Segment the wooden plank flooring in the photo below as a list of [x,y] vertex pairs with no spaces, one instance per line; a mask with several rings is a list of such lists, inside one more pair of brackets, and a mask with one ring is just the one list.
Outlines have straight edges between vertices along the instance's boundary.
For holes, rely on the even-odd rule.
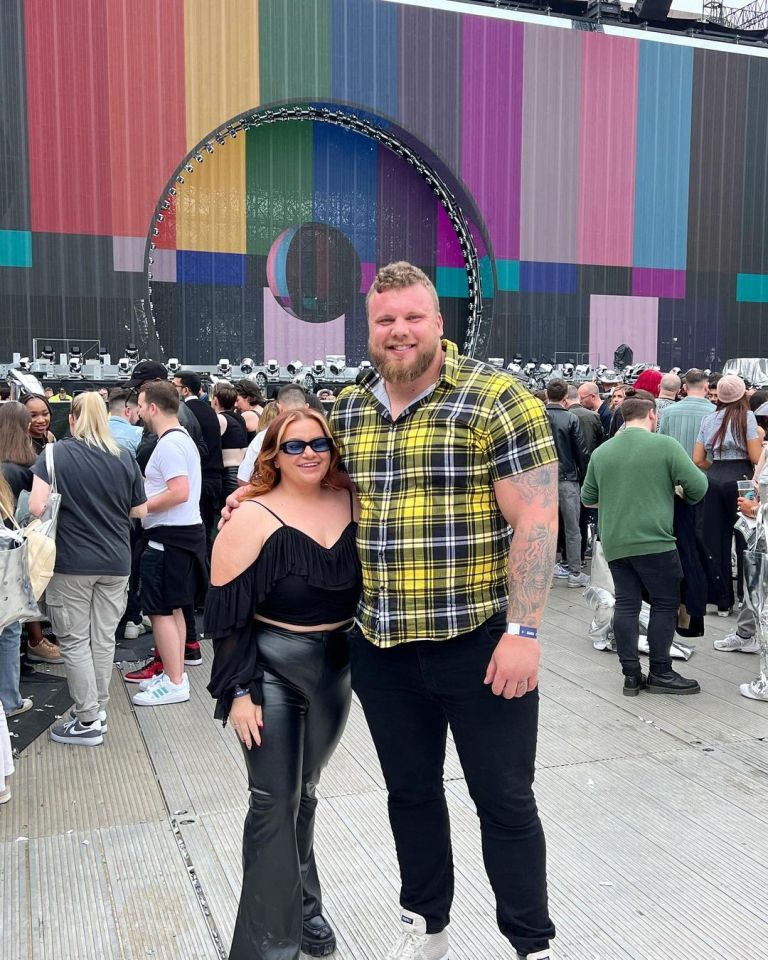
[[[539,760],[536,792],[548,839],[551,910],[558,928],[555,956],[564,960],[729,960],[762,955],[768,929],[768,905],[762,893],[768,885],[768,705],[744,700],[737,687],[757,669],[757,657],[714,652],[711,640],[733,629],[736,621],[707,616],[707,636],[695,642],[696,654],[677,668],[701,681],[702,693],[694,697],[622,697],[617,658],[593,649],[586,632],[591,615],[578,591],[554,587],[545,619]],[[117,671],[113,679],[109,734],[105,747],[87,751],[39,739],[18,760],[11,803],[0,809],[1,960],[80,960],[84,958],[211,960],[226,957],[239,895],[241,827],[247,801],[243,760],[234,735],[212,720],[205,666],[189,671],[194,693],[190,704],[135,711]],[[321,784],[316,843],[328,914],[339,932],[338,960],[379,960],[396,932],[398,879],[381,774],[359,705],[355,702],[343,740]],[[495,926],[493,898],[483,870],[477,819],[451,743],[444,771],[455,846],[456,893],[451,926],[452,960],[514,956]]]

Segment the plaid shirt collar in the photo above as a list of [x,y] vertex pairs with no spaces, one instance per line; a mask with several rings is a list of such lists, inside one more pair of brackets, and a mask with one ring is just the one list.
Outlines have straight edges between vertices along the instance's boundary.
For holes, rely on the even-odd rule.
[[[442,339],[441,344],[444,354],[444,360],[438,380],[413,399],[403,413],[404,414],[426,398],[432,396],[439,386],[452,387],[458,383],[458,359],[459,355],[457,345],[448,339]],[[371,369],[361,381],[359,386],[369,392],[385,418],[391,420],[391,416],[385,382],[377,370]]]

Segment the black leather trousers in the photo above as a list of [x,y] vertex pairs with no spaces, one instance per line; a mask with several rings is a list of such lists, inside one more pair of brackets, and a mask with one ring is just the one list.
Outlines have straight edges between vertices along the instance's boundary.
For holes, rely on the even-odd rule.
[[316,790],[319,776],[341,738],[351,703],[348,638],[346,631],[299,633],[263,624],[254,634],[264,672],[262,746],[244,750],[248,775],[250,796],[243,837],[243,884],[229,960],[299,960],[303,920],[322,913],[321,890],[313,851]]

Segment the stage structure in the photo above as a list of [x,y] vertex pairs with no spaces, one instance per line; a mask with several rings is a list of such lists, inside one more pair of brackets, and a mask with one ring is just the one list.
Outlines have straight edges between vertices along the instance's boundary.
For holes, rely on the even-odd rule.
[[479,356],[611,364],[616,346],[629,343],[637,361],[716,367],[728,356],[768,356],[768,165],[768,51],[758,42],[734,43],[634,27],[625,12],[618,21],[518,13],[498,6],[437,0],[151,0],[8,0],[0,5],[0,133],[3,155],[0,189],[0,362],[31,355],[33,340],[98,341],[113,358],[122,358],[131,342],[142,354],[213,366],[220,360],[311,364],[332,355],[356,366],[365,354],[364,293],[376,268],[391,259],[411,259],[435,278],[450,335]]

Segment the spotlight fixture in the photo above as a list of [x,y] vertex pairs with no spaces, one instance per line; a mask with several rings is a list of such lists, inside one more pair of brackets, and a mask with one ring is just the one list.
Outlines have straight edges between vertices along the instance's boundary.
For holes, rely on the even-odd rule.
[[169,359],[167,366],[168,372],[171,374],[176,375],[181,368],[181,364],[178,358],[173,357]]
[[121,357],[118,361],[118,376],[121,378],[125,378],[129,377],[133,364],[131,360],[127,357]]
[[575,367],[575,373],[577,376],[587,378],[589,371],[589,364],[580,364]]
[[231,364],[228,358],[221,358],[218,363],[217,367],[218,371],[221,376],[226,378],[230,376],[231,370]]
[[368,360],[363,360],[360,362],[359,369],[362,370],[367,370],[371,368],[372,366],[371,362]]
[[346,357],[343,355],[326,355],[326,363],[331,374],[338,375],[346,368]]
[[30,357],[23,357],[18,361],[19,365],[18,369],[22,372],[29,372],[31,367]]
[[569,361],[563,365],[563,377],[569,379],[573,377],[574,373],[574,363],[571,361]]
[[246,375],[253,373],[254,366],[254,362],[252,358],[247,357],[242,360],[240,365],[240,369],[243,374]]
[[55,362],[55,352],[53,347],[50,343],[46,343],[43,347],[41,354],[41,359],[47,362],[51,363]]
[[76,343],[71,345],[69,351],[70,359],[75,358],[82,358],[82,350],[79,344]]
[[266,365],[268,374],[273,376],[279,374],[279,366],[278,362],[274,359],[269,359]]
[[325,364],[323,360],[319,359],[315,359],[312,368],[315,373],[319,375],[323,375],[325,368]]
[[134,363],[138,360],[139,352],[138,347],[132,342],[127,344],[125,352],[125,357]]
[[80,358],[76,356],[69,358],[69,370],[71,375],[80,375],[82,372],[82,362]]
[[288,373],[293,376],[303,369],[303,362],[300,360],[295,360],[295,361],[288,363],[286,367]]

